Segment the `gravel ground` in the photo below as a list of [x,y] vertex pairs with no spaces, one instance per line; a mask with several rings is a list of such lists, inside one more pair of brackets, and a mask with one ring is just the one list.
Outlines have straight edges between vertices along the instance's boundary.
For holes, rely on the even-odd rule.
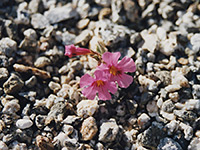
[[[200,4],[199,0],[67,0],[0,0],[0,7],[0,127],[0,150],[81,150],[169,150],[200,150]],[[80,77],[86,73],[93,73],[98,64],[92,56],[78,56],[70,59],[64,55],[64,46],[71,44],[95,50],[99,43],[110,52],[121,52],[122,57],[127,56],[132,57],[137,66],[137,71],[131,74],[135,81],[126,89],[120,88],[110,101],[94,100],[87,100],[82,94],[79,85]]]

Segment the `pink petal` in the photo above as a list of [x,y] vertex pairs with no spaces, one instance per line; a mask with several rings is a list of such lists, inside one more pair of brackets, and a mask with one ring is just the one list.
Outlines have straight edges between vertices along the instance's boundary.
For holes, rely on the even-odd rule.
[[112,94],[115,94],[117,90],[116,84],[113,82],[107,82],[107,85],[106,83],[105,88],[109,90]]
[[102,88],[100,89],[102,90],[98,91],[98,95],[100,100],[110,100],[111,98],[111,96],[107,89]]
[[94,86],[90,86],[85,88],[82,90],[83,95],[89,99],[93,100],[95,98],[97,91],[92,87]]
[[111,53],[109,52],[105,52],[102,56],[103,61],[107,63],[109,65],[113,65],[117,64],[118,60],[119,59],[121,55],[120,52]]
[[97,80],[99,79],[103,79],[101,78],[105,75],[103,75],[104,72],[100,70],[96,70],[94,73],[95,76]]
[[129,75],[125,74],[121,74],[123,75],[118,76],[117,81],[119,86],[123,88],[127,88],[133,81],[133,77]]
[[89,74],[87,74],[83,75],[80,79],[80,87],[82,88],[88,85],[91,85],[92,84],[94,80]]
[[76,48],[73,44],[71,45],[66,45],[65,48],[65,55],[69,57],[72,57],[72,54],[75,52]]
[[100,71],[104,70],[102,71],[106,70],[109,70],[109,67],[105,64],[101,63],[97,68],[96,70],[102,70]]
[[134,59],[128,58],[130,57],[125,56],[118,64],[117,66],[121,68],[124,72],[134,72],[136,70],[136,66],[133,60]]

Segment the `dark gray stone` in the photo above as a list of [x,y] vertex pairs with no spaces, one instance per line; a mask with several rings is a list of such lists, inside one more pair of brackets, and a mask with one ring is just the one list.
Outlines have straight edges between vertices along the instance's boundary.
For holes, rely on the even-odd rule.
[[157,150],[182,150],[182,148],[179,143],[170,138],[166,137],[166,138],[160,140],[160,144],[158,145]]
[[173,111],[175,107],[175,106],[171,100],[166,100],[162,105],[162,109],[161,107],[162,111],[169,112],[169,113],[173,112]]

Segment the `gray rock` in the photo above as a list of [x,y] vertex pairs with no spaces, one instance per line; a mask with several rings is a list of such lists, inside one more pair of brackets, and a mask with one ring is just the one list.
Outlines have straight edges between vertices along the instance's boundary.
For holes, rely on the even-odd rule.
[[28,6],[27,2],[23,2],[19,4],[17,11],[17,21],[22,24],[27,24],[25,25],[29,24],[30,20],[30,15],[28,11]]
[[68,103],[59,102],[55,104],[51,107],[50,112],[49,112],[45,121],[45,125],[49,124],[51,121],[55,120],[56,124],[57,122],[61,122],[63,121],[63,117],[66,115],[67,111],[71,111],[72,110],[72,106]]
[[164,85],[165,86],[169,85],[171,82],[171,76],[169,71],[157,71],[155,75],[159,78]]
[[173,111],[175,107],[175,106],[171,100],[169,100],[171,99],[167,100],[163,103],[161,108],[163,112],[164,111],[169,113],[173,112]]
[[6,38],[2,38],[0,41],[0,54],[1,54],[5,55],[9,57],[13,55],[13,51],[14,53],[17,49],[17,43],[11,39],[7,37]]
[[35,87],[33,86],[37,83],[37,79],[36,76],[32,76],[32,77],[25,81],[25,86],[29,87],[30,88]]
[[0,55],[0,67],[5,67],[5,68],[9,66],[9,62],[8,58],[4,55]]
[[170,138],[166,137],[166,138],[160,140],[160,144],[158,145],[157,150],[182,150],[182,148],[179,143]]
[[55,36],[58,41],[62,41],[63,45],[69,45],[74,44],[76,36],[75,34],[69,33],[68,31],[64,31],[66,32],[60,34],[57,32],[56,31],[56,36]]
[[9,74],[8,70],[5,68],[0,68],[0,81],[5,80],[8,78]]
[[126,19],[125,15],[124,15],[121,13],[123,8],[123,2],[120,0],[112,0],[111,2],[112,16],[112,21],[115,23],[124,23]]
[[32,40],[37,40],[37,35],[36,31],[30,28],[26,30],[23,32],[23,33],[26,38]]
[[191,121],[196,119],[197,117],[197,116],[193,111],[181,110],[174,110],[173,113],[177,116],[187,121]]
[[50,25],[50,24],[46,17],[39,13],[35,13],[37,14],[33,14],[31,18],[31,22],[32,26],[36,29],[43,29]]
[[200,85],[199,84],[195,84],[192,86],[193,90],[192,92],[194,99],[196,99],[200,98]]
[[8,79],[3,85],[4,91],[6,94],[13,94],[21,90],[21,89],[24,85],[24,83],[20,78],[20,77],[13,73],[12,73],[10,77]]
[[115,141],[116,138],[119,131],[119,127],[116,123],[115,119],[111,119],[108,121],[103,123],[100,127],[100,131],[99,138],[98,137],[99,141],[106,142],[111,142]]
[[42,57],[38,57],[36,61],[35,60],[34,65],[38,68],[42,68],[46,66],[51,64],[51,63],[50,59],[44,56],[40,56]]
[[29,119],[19,119],[18,121],[17,119],[16,125],[19,129],[23,129],[30,128],[33,124],[33,122]]
[[0,141],[0,149],[3,150],[9,150],[6,144],[2,141]]
[[78,44],[82,44],[80,45],[85,46],[89,41],[92,37],[91,35],[91,31],[86,29],[87,30],[83,30],[80,35],[78,35],[75,39],[75,43]]
[[192,45],[192,49],[195,53],[199,52],[200,48],[200,33],[197,33],[192,36],[190,41]]
[[192,139],[188,147],[188,150],[199,150],[200,144],[200,138],[198,137],[196,137]]
[[77,17],[78,14],[76,10],[74,9],[73,8],[71,4],[66,4],[68,5],[65,5],[61,7],[57,7],[49,10],[44,13],[44,16],[49,20],[50,24],[54,24],[65,20]]
[[132,22],[134,22],[138,19],[139,15],[138,17],[139,9],[134,1],[130,0],[127,0],[123,2],[124,8],[126,12],[126,17]]
[[67,124],[73,125],[71,124],[76,125],[77,125],[81,122],[82,118],[74,115],[68,115],[67,118],[64,119],[62,123]]
[[5,26],[6,32],[8,35],[10,39],[14,39],[15,40],[19,39],[18,35],[19,37],[17,30],[18,32],[18,26],[15,22],[10,20],[6,20],[5,22]]
[[137,139],[140,144],[145,147],[155,149],[159,143],[159,141],[163,138],[165,133],[164,133],[163,129],[163,125],[159,123],[155,122],[153,122],[151,126],[146,130],[142,133],[138,135]]
[[130,114],[134,115],[137,109],[138,105],[136,101],[134,100],[126,100],[127,106],[130,113]]
[[35,13],[40,12],[38,13],[42,13],[44,9],[44,6],[42,0],[31,0],[29,3],[28,8],[30,12],[34,14]]

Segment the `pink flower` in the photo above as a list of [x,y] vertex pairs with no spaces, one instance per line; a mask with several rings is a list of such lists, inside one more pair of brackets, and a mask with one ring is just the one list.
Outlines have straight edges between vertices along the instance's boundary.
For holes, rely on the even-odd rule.
[[80,48],[73,45],[66,45],[65,48],[65,55],[71,58],[71,57],[79,55],[87,55],[92,53],[92,51],[88,49],[84,48]]
[[109,100],[111,99],[111,95],[110,95],[109,91],[114,94],[117,90],[116,84],[113,82],[109,81],[107,77],[104,72],[98,70],[94,72],[94,78],[92,77],[88,74],[83,75],[80,80],[80,87],[85,89],[82,90],[83,95],[89,99],[94,99],[96,95],[96,93],[98,93],[99,99],[104,100]]
[[125,74],[125,72],[134,72],[136,70],[136,66],[133,60],[130,58],[126,56],[120,61],[118,62],[119,57],[120,59],[121,54],[118,52],[113,53],[107,52],[105,52],[102,56],[102,58],[105,63],[103,63],[96,69],[103,71],[107,73],[111,81],[117,81],[119,86],[123,88],[127,88],[133,81],[133,77],[129,75]]

